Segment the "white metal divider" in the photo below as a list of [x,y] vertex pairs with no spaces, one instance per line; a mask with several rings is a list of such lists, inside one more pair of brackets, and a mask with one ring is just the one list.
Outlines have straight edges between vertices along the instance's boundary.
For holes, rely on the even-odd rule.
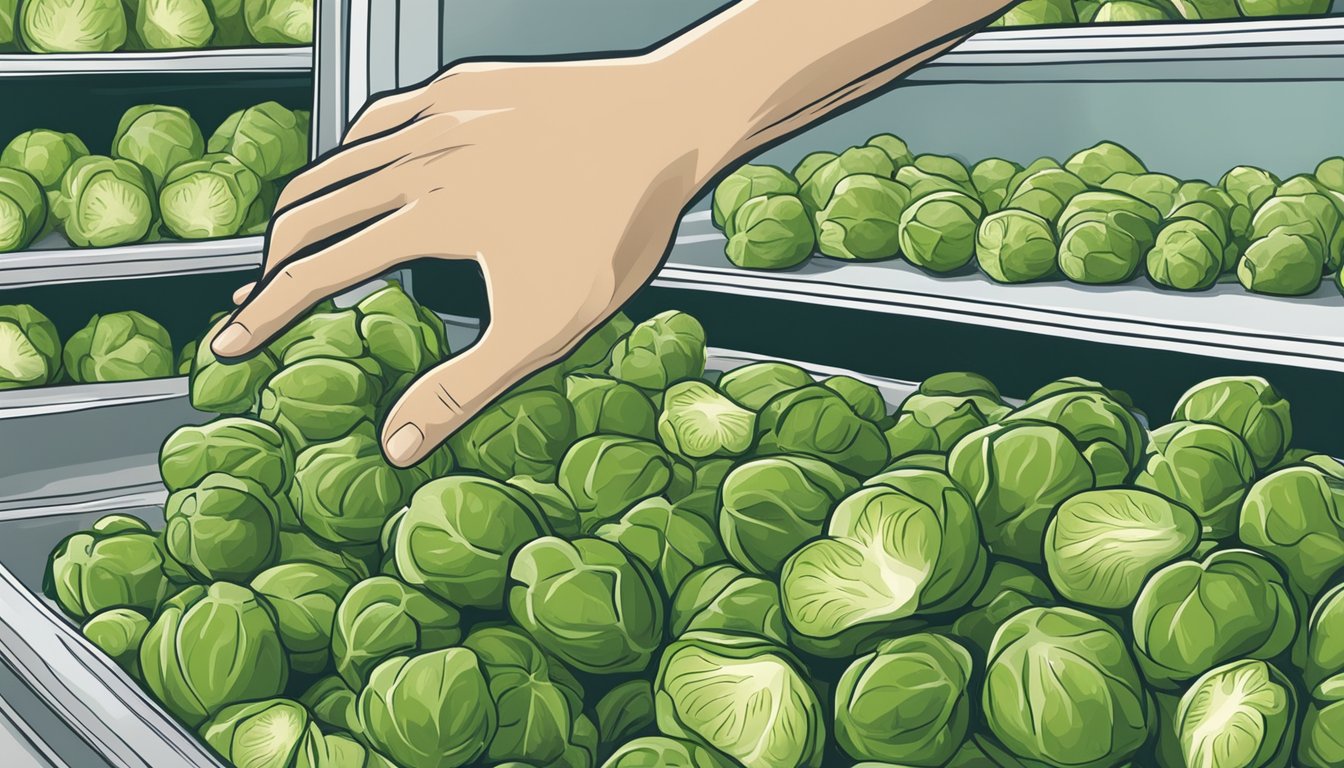
[[312,117],[311,153],[318,156],[336,146],[340,140],[347,122],[348,82],[348,67],[347,42],[349,38],[348,20],[350,0],[319,0],[316,7],[316,17],[313,58],[314,99]]

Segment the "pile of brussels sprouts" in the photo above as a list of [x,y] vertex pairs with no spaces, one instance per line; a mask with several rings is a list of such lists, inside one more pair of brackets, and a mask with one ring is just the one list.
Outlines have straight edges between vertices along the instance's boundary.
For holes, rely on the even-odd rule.
[[93,316],[84,327],[62,342],[56,327],[48,317],[29,304],[0,305],[0,390],[30,388],[70,382],[84,383],[130,381],[186,375],[197,344],[190,341],[174,358],[174,347],[168,331],[160,323],[137,311],[123,311]]
[[1024,283],[1062,277],[1083,284],[1121,284],[1143,273],[1158,287],[1182,291],[1204,291],[1231,273],[1248,291],[1281,296],[1305,295],[1316,291],[1328,273],[1344,292],[1344,156],[1323,160],[1314,172],[1282,180],[1265,170],[1247,166],[1232,168],[1216,185],[1152,172],[1128,150],[1108,141],[1078,152],[1062,164],[1044,157],[1024,167],[1002,158],[989,158],[969,167],[949,155],[914,155],[899,137],[883,134],[841,153],[815,152],[802,159],[791,173],[769,165],[745,165],[719,183],[713,195],[712,222],[727,234],[726,255],[735,265],[750,269],[788,269],[802,264],[815,253],[838,260],[873,261],[902,257],[934,274],[958,273],[974,262],[989,278],[1002,283]]
[[61,231],[75,247],[103,247],[156,241],[164,236],[195,240],[264,233],[283,183],[308,160],[309,113],[268,101],[232,113],[207,140],[195,120],[181,107],[145,103],[128,109],[120,120],[108,155],[92,155],[78,135],[40,128],[21,133],[0,151],[0,252],[21,250],[51,230]]
[[391,284],[346,310],[324,305],[250,361],[227,366],[200,344],[190,372],[193,403],[223,417],[170,435],[159,460],[168,495],[162,529],[116,514],[61,542],[51,556],[44,589],[101,649],[231,765],[794,768],[801,766],[1187,766],[1205,768],[1328,768],[1344,761],[1344,465],[1292,447],[1289,404],[1262,378],[1206,380],[1181,397],[1170,423],[1150,433],[1124,394],[1082,379],[1052,381],[1015,408],[984,377],[962,372],[931,377],[891,413],[877,387],[846,375],[818,380],[791,363],[759,362],[719,375],[706,371],[706,337],[695,318],[672,310],[635,325],[618,314],[562,362],[523,381],[416,468],[396,469],[382,459],[374,428],[405,382],[447,353],[440,323]]
[[201,48],[312,44],[314,11],[312,0],[0,0],[0,52],[17,50],[40,54],[201,49]]
[[1224,20],[1244,17],[1253,18],[1323,15],[1330,12],[1332,0],[1023,0],[990,25],[997,27],[1044,26],[1103,23],[1131,23],[1181,21]]

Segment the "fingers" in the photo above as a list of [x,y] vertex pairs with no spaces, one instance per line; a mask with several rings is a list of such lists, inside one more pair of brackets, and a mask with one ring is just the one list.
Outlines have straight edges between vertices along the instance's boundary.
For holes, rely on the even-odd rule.
[[402,208],[406,201],[404,192],[392,188],[391,180],[370,178],[282,211],[273,219],[267,241],[264,273],[268,274],[286,263],[302,251],[327,239],[353,229],[380,216]]
[[348,128],[342,143],[347,145],[362,141],[376,135],[393,131],[414,121],[431,102],[424,92],[423,87],[404,92],[390,94],[368,104],[356,117]]
[[406,142],[395,136],[385,136],[367,143],[342,149],[321,160],[288,182],[277,198],[276,212],[282,212],[291,207],[347,187],[361,179],[390,166],[406,156]]
[[243,304],[251,294],[256,287],[257,282],[249,282],[236,290],[232,295],[232,300],[235,305],[239,306]]

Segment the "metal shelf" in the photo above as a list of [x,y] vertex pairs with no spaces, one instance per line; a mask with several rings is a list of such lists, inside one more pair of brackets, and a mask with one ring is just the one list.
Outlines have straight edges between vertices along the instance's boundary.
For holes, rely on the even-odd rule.
[[816,257],[795,271],[774,272],[742,270],[729,263],[723,253],[724,237],[712,227],[707,212],[693,213],[683,220],[672,253],[654,283],[661,287],[699,290],[918,317],[1118,345],[1167,350],[1213,357],[1344,372],[1344,297],[1330,284],[1309,297],[1277,298],[1248,293],[1235,283],[1218,285],[1203,293],[1180,293],[1162,290],[1142,279],[1116,286],[1083,286],[1062,281],[1002,286],[979,273],[943,277],[924,272],[903,261],[849,263]]
[[55,284],[218,273],[253,269],[261,266],[264,241],[260,236],[204,241],[171,241],[103,248],[73,248],[60,235],[48,235],[28,250],[0,255],[0,290]]
[[313,46],[207,49],[183,51],[148,51],[77,54],[0,54],[0,77],[23,77],[65,75],[109,75],[147,73],[268,72],[286,73],[309,72],[313,70]]

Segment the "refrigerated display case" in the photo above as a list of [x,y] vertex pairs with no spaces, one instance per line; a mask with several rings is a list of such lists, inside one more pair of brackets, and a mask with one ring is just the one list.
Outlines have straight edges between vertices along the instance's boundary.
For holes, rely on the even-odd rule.
[[[815,262],[784,274],[735,269],[723,256],[724,237],[710,225],[707,196],[688,209],[667,262],[630,310],[638,318],[675,306],[700,316],[719,349],[710,358],[720,371],[761,355],[798,360],[819,376],[852,371],[878,385],[892,408],[921,380],[943,370],[979,370],[1017,399],[1054,377],[1080,374],[1129,390],[1140,409],[1163,417],[1194,382],[1218,375],[1264,375],[1310,418],[1299,421],[1303,445],[1344,456],[1344,297],[1328,285],[1304,300],[1246,294],[1233,284],[1195,295],[1159,292],[1144,284],[1095,288],[1059,283],[1003,287],[975,274],[933,278],[903,262],[848,264]],[[1104,139],[1119,141],[1162,170],[1187,178],[1216,178],[1232,165],[1254,163],[1288,177],[1341,152],[1337,127],[1344,119],[1344,17],[999,30],[981,33],[907,77],[884,95],[771,149],[756,160],[787,166],[813,148],[841,149],[881,131],[899,134],[918,150],[967,158],[1061,156]],[[190,407],[185,376],[150,381],[57,386],[0,393],[0,674],[0,732],[24,766],[216,766],[220,760],[80,636],[39,589],[48,553],[60,538],[115,510],[160,520],[166,492],[158,479],[158,449],[173,428],[210,418]],[[219,118],[264,94],[294,108],[311,104],[313,157],[337,147],[344,128],[373,94],[418,83],[452,61],[483,56],[555,55],[642,49],[717,9],[721,2],[461,0],[318,0],[314,46],[304,49],[42,56],[0,54],[0,93],[23,107],[0,116],[0,136],[42,124],[109,134],[122,108],[171,95]],[[49,311],[64,337],[94,313],[136,307],[164,323],[179,342],[200,335],[209,318],[262,264],[262,237],[190,243],[166,242],[102,249],[70,249],[51,239],[0,259],[0,304],[30,303]],[[413,265],[396,276],[409,292],[444,315],[454,351],[470,345],[486,316],[478,275],[455,265]]]

